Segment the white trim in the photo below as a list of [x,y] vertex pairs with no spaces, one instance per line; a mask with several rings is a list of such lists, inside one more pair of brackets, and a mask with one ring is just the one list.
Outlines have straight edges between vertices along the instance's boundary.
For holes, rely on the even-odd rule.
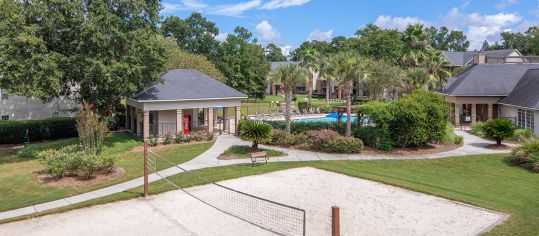
[[520,108],[529,110],[533,110],[538,111],[539,109],[527,107],[520,106],[511,104],[502,103],[498,102],[497,104],[510,106]]
[[206,98],[188,99],[181,99],[163,100],[136,100],[131,98],[127,98],[130,100],[136,102],[144,103],[147,102],[170,102],[187,101],[191,101],[210,100],[221,100],[236,99],[240,99],[249,98],[247,97],[227,97],[225,98]]

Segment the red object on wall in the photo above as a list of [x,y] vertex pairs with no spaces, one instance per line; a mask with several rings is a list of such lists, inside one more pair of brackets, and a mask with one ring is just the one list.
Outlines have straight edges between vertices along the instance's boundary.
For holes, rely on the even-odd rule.
[[183,122],[183,133],[184,135],[189,134],[190,130],[189,128],[190,120],[191,116],[189,115],[184,115]]

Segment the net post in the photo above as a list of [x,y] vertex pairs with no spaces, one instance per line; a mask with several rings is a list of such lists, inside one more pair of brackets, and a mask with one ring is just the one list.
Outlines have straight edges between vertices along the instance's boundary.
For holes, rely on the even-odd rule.
[[144,140],[144,198],[147,198],[148,196],[148,142],[145,138]]
[[340,218],[339,207],[335,206],[333,206],[332,209],[332,236],[340,236]]

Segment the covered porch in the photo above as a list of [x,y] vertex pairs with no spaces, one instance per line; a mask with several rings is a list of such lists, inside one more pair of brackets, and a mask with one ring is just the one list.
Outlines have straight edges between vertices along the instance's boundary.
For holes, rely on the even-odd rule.
[[499,117],[499,110],[497,102],[503,97],[470,97],[446,96],[446,100],[450,105],[451,112],[450,113],[450,121],[456,126],[469,125],[474,124],[477,122],[485,122],[491,119]]
[[177,69],[161,74],[162,83],[158,82],[137,94],[133,97],[126,100],[126,128],[144,139],[151,137],[162,138],[167,136],[186,135],[195,131],[204,130],[210,133],[235,133],[241,116],[241,100],[247,96],[228,86],[196,70],[184,70]]

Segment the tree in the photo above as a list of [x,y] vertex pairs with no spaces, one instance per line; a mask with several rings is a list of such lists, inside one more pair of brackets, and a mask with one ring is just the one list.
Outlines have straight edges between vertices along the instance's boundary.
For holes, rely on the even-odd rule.
[[300,64],[307,69],[308,81],[307,79],[306,86],[305,86],[308,93],[308,109],[312,109],[312,93],[314,82],[315,84],[314,78],[315,74],[320,70],[320,54],[313,48],[307,48],[300,56]]
[[426,69],[429,76],[428,84],[429,88],[442,88],[446,84],[448,80],[451,76],[451,72],[449,68],[449,62],[441,53],[441,52],[432,48],[428,48],[427,53],[425,64]]
[[402,56],[402,61],[405,67],[420,67],[424,63],[426,56],[426,51],[429,45],[428,38],[428,33],[424,29],[423,25],[419,24],[409,25],[403,33],[401,38],[403,43]]
[[208,60],[204,55],[198,55],[190,53],[180,48],[174,44],[175,45],[170,45],[168,50],[170,54],[166,63],[167,70],[174,69],[195,69],[216,79],[221,82],[226,83],[226,79],[224,75],[215,67],[213,63]]
[[264,98],[267,85],[267,76],[270,70],[270,66],[264,54],[264,49],[257,43],[256,39],[252,38],[252,34],[246,29],[242,27],[236,27],[233,34],[229,34],[225,42],[220,45],[219,52],[220,58],[215,64],[227,79],[227,84],[230,86],[246,94],[251,97],[260,98]]
[[367,58],[370,58],[374,60],[382,60],[395,65],[401,60],[402,41],[400,40],[402,33],[397,30],[387,29],[383,29],[373,24],[369,24],[363,28],[357,30],[355,34],[358,38],[351,42],[356,51],[361,55]]
[[271,62],[284,61],[286,61],[286,57],[282,54],[282,49],[276,45],[272,43],[271,43],[266,46],[265,51],[267,60]]
[[47,101],[59,96],[72,96],[81,103],[83,99],[106,111],[120,96],[132,94],[136,91],[159,79],[159,75],[163,70],[167,54],[164,39],[156,34],[160,4],[156,1],[127,0],[123,1],[74,1],[60,0],[52,2],[46,1],[25,1],[5,0],[0,2],[0,66],[0,87],[6,88],[12,93],[19,95],[38,98]]
[[393,95],[392,98],[396,98],[399,91],[403,88],[406,74],[400,67],[389,64],[383,61],[365,60],[363,63],[364,70],[363,75],[360,79],[363,85],[366,90],[368,96],[373,100],[378,100],[383,98],[388,95]]
[[285,94],[285,101],[286,103],[284,115],[287,125],[286,130],[290,135],[291,130],[290,128],[292,111],[291,110],[293,96],[293,92],[297,84],[306,81],[306,72],[304,68],[296,64],[286,64],[276,68],[271,72],[270,77],[272,81],[281,83]]
[[184,20],[183,20],[176,16],[169,16],[162,22],[160,30],[165,37],[174,38],[179,46],[187,51],[195,54],[204,55],[212,60],[217,60],[217,51],[220,43],[214,38],[219,33],[218,29],[215,25],[215,23],[208,20],[196,11]]
[[271,125],[259,120],[243,120],[240,124],[240,137],[242,140],[251,141],[252,143],[252,150],[257,152],[258,148],[258,144],[271,141],[272,135],[272,129]]
[[334,55],[330,55],[322,58],[321,61],[319,73],[319,77],[321,78],[325,78],[326,82],[326,88],[325,105],[328,106],[331,92],[331,82],[335,77],[335,67]]
[[346,136],[349,137],[351,136],[351,91],[354,80],[358,80],[361,74],[361,61],[359,55],[353,52],[348,51],[344,52],[340,52],[336,54],[334,59],[335,65],[335,73],[336,77],[340,80],[340,82],[344,87],[345,96],[346,100],[347,120],[346,125]]
[[497,119],[488,120],[484,127],[487,136],[491,137],[495,139],[497,143],[497,145],[501,145],[502,144],[502,140],[508,138],[512,137],[514,132],[516,128],[512,122],[511,120],[497,118]]
[[427,28],[426,31],[429,35],[430,41],[430,45],[434,48],[438,50],[447,51],[467,51],[468,47],[469,47],[470,43],[467,39],[465,34],[461,31],[452,30],[451,33],[444,25],[438,29],[434,27]]

